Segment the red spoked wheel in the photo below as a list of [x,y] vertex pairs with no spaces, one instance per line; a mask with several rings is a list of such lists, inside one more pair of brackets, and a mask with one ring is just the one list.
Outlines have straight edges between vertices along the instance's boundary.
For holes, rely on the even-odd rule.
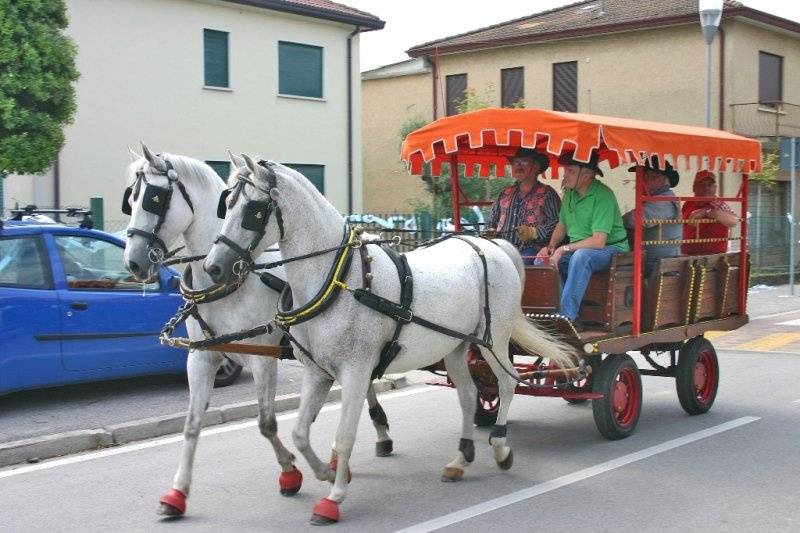
[[[478,347],[474,345],[470,345],[468,356],[468,363],[471,375],[478,391],[476,410],[474,418],[474,424],[479,427],[485,427],[494,425],[497,419],[500,401],[497,384],[497,379],[487,362],[484,360]],[[513,352],[510,348],[509,355],[513,362]]]
[[642,404],[642,388],[641,379],[637,366],[629,355],[612,355],[605,359],[594,375],[593,384],[593,391],[604,395],[603,399],[593,401],[593,413],[596,425],[601,434],[609,440],[616,440],[624,438],[632,434],[638,422]]
[[686,342],[680,350],[676,374],[676,389],[681,406],[690,415],[702,414],[708,411],[714,403],[717,392],[719,380],[719,367],[716,352],[711,343],[701,335]]

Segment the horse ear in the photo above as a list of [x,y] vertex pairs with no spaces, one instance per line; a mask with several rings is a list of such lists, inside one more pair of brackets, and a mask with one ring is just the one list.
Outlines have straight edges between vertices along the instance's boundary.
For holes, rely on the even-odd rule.
[[230,161],[234,167],[238,168],[246,165],[244,158],[234,155],[229,149],[228,151]]
[[137,161],[143,157],[137,153],[132,149],[128,145],[128,152],[130,159],[131,163]]
[[144,156],[151,166],[161,171],[165,171],[167,168],[165,160],[157,154],[152,153],[152,151],[143,143],[141,142]]
[[241,154],[241,155],[244,160],[246,165],[251,172],[255,175],[257,171],[258,166],[256,162],[246,154]]

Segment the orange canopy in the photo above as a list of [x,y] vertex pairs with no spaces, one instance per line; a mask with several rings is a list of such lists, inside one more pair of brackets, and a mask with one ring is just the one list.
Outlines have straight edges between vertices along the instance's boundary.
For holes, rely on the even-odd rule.
[[480,177],[489,177],[493,165],[497,176],[504,176],[508,158],[519,147],[536,148],[550,155],[553,178],[557,175],[557,157],[563,152],[575,151],[575,159],[588,161],[592,150],[597,148],[600,159],[613,168],[625,163],[642,163],[648,156],[659,155],[661,161],[670,161],[675,167],[704,168],[703,158],[709,158],[708,169],[744,172],[760,171],[761,166],[760,143],[756,140],[713,129],[593,115],[533,109],[502,109],[492,108],[441,118],[409,134],[403,142],[401,157],[413,174],[422,174],[423,163],[432,162],[432,175],[440,176],[442,163],[449,162],[452,154],[457,153],[459,163],[466,164],[466,176],[472,176],[477,165]]

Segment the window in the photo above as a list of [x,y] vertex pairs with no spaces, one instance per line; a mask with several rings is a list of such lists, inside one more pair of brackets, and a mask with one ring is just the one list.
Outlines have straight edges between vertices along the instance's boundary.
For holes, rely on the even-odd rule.
[[577,112],[577,61],[570,61],[572,62],[553,63],[553,110],[558,111]]
[[319,192],[323,194],[325,193],[324,184],[324,165],[302,164],[286,164],[285,166],[289,167],[301,173],[316,187]]
[[501,107],[511,107],[515,105],[519,105],[524,99],[524,67],[518,67],[514,68],[501,69]]
[[278,43],[279,49],[279,94],[319,98],[323,97],[323,48],[316,46],[281,41]]
[[760,51],[759,56],[759,103],[776,105],[774,104],[781,102],[783,97],[782,93],[783,71],[782,67],[783,61],[783,57]]
[[47,255],[40,237],[10,237],[8,238],[0,238],[0,286],[35,289],[51,289],[53,284]]
[[223,181],[227,180],[230,173],[230,162],[226,161],[220,161],[208,160],[204,162],[211,167],[220,177]]
[[[55,241],[67,280],[68,288],[72,290],[78,289],[137,290],[143,290],[142,283],[135,280],[125,268],[123,258],[123,248],[113,243],[96,238],[70,235],[55,235]],[[144,284],[144,290],[159,290],[159,284],[157,280],[153,282]]]
[[446,76],[446,90],[447,94],[446,101],[446,112],[448,116],[458,114],[457,106],[465,99],[467,86],[467,74],[458,74],[456,75],[450,75]]
[[210,87],[221,87],[225,88],[229,87],[229,83],[228,32],[206,29],[204,29],[204,85]]

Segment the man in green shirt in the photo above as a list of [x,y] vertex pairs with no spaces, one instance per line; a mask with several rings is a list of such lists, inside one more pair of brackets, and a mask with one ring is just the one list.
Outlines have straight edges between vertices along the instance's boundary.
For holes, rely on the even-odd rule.
[[[603,175],[598,166],[598,155],[593,151],[587,163],[576,160],[573,153],[563,153],[559,159],[559,164],[564,167],[563,187],[565,191],[559,213],[559,220],[548,245],[540,251],[539,256],[548,258],[551,265],[557,267],[562,278],[561,314],[574,322],[577,317],[581,302],[592,274],[609,268],[614,255],[629,250],[626,233],[617,200],[611,189],[596,179],[596,175]],[[570,243],[559,246],[567,236]]]

